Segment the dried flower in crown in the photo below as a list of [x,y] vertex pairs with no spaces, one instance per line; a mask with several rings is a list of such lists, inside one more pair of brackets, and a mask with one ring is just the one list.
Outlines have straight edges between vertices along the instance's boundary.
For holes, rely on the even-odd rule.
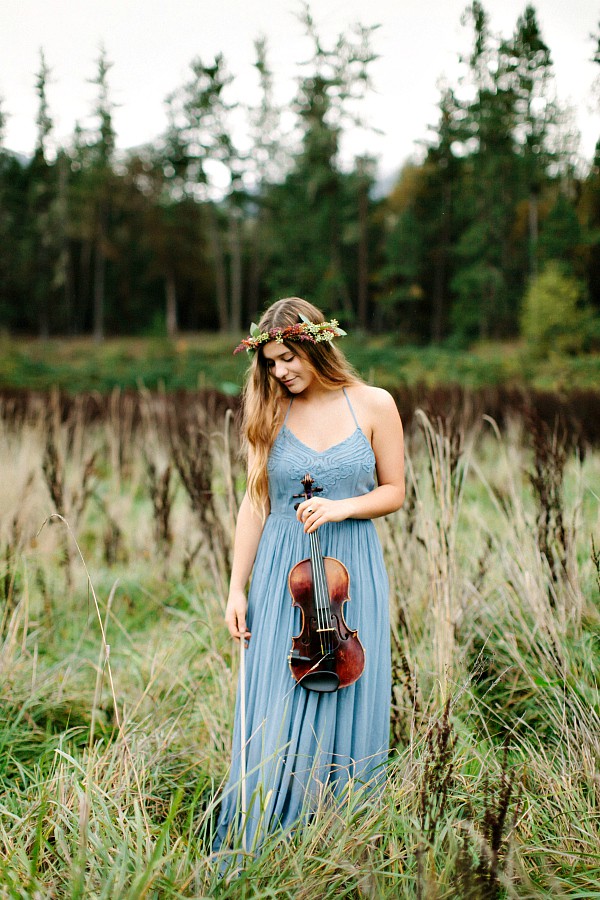
[[331,343],[335,337],[347,335],[345,331],[340,328],[336,319],[321,323],[313,323],[300,314],[301,322],[282,328],[278,327],[262,332],[255,323],[251,324],[249,336],[243,340],[234,350],[234,354],[244,350],[251,352],[256,351],[261,344],[273,341],[280,343],[291,341],[318,343],[324,342]]

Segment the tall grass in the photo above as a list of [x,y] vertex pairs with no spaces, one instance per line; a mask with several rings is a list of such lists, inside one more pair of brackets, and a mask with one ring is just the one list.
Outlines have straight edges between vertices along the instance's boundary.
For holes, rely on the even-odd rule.
[[393,638],[392,748],[385,792],[366,796],[356,784],[341,805],[322,801],[305,827],[272,836],[255,854],[245,855],[242,842],[216,860],[211,855],[213,832],[229,760],[237,661],[221,619],[234,516],[244,482],[228,403],[214,394],[178,399],[146,394],[133,400],[116,392],[102,414],[90,417],[87,397],[65,408],[53,398],[49,413],[34,398],[19,414],[0,417],[0,742],[0,897],[180,898],[185,897],[396,898],[591,897],[600,895],[600,701],[598,683],[600,588],[598,571],[600,455],[593,447],[570,449],[557,432],[516,414],[499,428],[493,419],[465,418],[457,408],[440,417],[417,413],[407,434],[408,492],[404,509],[378,524],[390,577]]

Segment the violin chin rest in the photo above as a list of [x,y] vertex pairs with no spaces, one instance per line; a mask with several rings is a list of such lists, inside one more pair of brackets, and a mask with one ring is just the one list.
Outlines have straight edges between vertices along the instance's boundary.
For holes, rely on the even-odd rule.
[[300,679],[298,683],[305,689],[320,692],[334,692],[338,689],[340,680],[336,672],[318,671],[308,673]]

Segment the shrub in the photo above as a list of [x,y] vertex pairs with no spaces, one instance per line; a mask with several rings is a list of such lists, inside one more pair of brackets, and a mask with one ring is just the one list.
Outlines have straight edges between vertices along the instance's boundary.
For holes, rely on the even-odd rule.
[[583,349],[585,337],[586,312],[582,307],[583,287],[577,279],[564,273],[558,262],[550,262],[544,268],[541,274],[533,279],[525,295],[521,315],[521,333],[532,349],[544,357],[552,350],[575,353]]

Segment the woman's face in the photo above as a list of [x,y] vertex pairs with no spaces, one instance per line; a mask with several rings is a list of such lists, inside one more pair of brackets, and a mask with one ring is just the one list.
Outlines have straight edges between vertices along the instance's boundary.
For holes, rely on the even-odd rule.
[[264,345],[262,349],[263,356],[266,363],[269,374],[280,382],[293,394],[298,394],[307,388],[313,381],[315,376],[305,357],[289,349],[286,345],[271,341]]

